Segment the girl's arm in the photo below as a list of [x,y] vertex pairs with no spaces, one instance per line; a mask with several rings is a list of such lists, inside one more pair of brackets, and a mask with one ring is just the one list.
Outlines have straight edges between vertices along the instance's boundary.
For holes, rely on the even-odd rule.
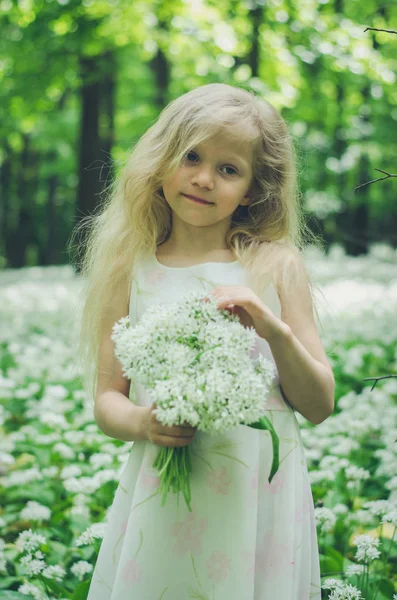
[[139,441],[145,439],[143,426],[144,420],[150,409],[146,407],[135,405],[129,398],[130,382],[123,374],[122,367],[114,352],[114,343],[111,338],[114,323],[129,314],[129,300],[127,282],[115,292],[111,306],[107,307],[106,316],[102,322],[101,339],[98,352],[98,372],[94,412],[95,419],[101,431],[110,437],[125,441]]
[[318,333],[314,318],[312,300],[308,280],[308,275],[301,257],[296,265],[295,273],[290,279],[288,298],[278,290],[281,306],[281,320],[271,334],[266,337],[277,366],[281,388],[291,405],[308,420],[313,424],[319,424],[332,414],[334,407],[334,397],[335,383],[334,376]]

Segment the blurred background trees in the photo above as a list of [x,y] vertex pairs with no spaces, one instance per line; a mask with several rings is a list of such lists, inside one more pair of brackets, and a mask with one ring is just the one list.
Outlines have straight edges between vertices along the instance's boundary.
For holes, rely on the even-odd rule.
[[322,232],[326,244],[339,243],[352,255],[366,253],[370,243],[383,241],[397,247],[397,203],[395,199],[396,179],[390,179],[353,191],[357,185],[381,176],[374,168],[396,173],[397,140],[396,36],[382,32],[364,31],[366,27],[393,29],[397,21],[397,4],[391,2],[380,7],[373,1],[283,0],[225,0],[221,4],[212,0],[18,0],[0,0],[0,268],[69,263],[70,259],[66,246],[72,231],[82,217],[93,212],[107,186],[123,164],[130,147],[154,121],[163,107],[172,99],[200,85],[212,82],[223,82],[252,88],[275,105],[289,124],[298,152],[301,196],[313,230]]

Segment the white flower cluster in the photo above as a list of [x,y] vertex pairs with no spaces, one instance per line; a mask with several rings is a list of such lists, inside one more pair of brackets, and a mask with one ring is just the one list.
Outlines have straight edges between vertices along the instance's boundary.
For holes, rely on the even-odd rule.
[[89,573],[93,571],[93,567],[89,562],[82,560],[73,564],[70,570],[81,582],[85,575]]
[[371,561],[379,557],[381,553],[376,547],[380,542],[379,538],[374,538],[366,534],[361,534],[363,535],[356,536],[353,541],[353,544],[357,546],[357,549],[355,557],[358,561],[367,562]]
[[31,552],[37,550],[41,544],[46,544],[46,538],[40,534],[34,533],[31,528],[30,530],[25,530],[20,533],[16,541],[16,547],[19,553],[26,552]]
[[92,525],[85,530],[78,538],[75,543],[76,547],[92,544],[95,539],[102,539],[106,530],[106,524],[100,522]]
[[28,501],[26,507],[21,510],[20,514],[20,518],[24,520],[33,521],[43,521],[51,519],[51,510],[46,506],[42,505],[35,501]]
[[328,589],[332,590],[327,600],[363,600],[361,593],[355,586],[348,584],[344,584],[342,581],[334,579],[327,579],[322,585],[322,589]]
[[260,354],[255,361],[250,355],[257,335],[254,328],[244,328],[236,315],[231,315],[225,310],[218,310],[214,297],[204,303],[205,294],[194,292],[184,297],[182,301],[164,306],[154,306],[147,309],[135,327],[130,326],[129,316],[123,318],[114,325],[112,339],[115,343],[115,353],[122,365],[126,377],[137,380],[147,388],[152,399],[157,405],[155,412],[157,419],[166,426],[182,425],[185,421],[207,433],[230,431],[241,423],[248,424],[258,421],[266,409],[267,392],[273,384],[276,373],[273,363]]
[[5,550],[5,540],[2,538],[0,538],[0,573],[2,573],[6,574],[7,570],[6,563],[7,565],[7,561],[4,550]]
[[331,509],[324,507],[315,507],[315,513],[316,523],[319,527],[321,532],[326,532],[330,531],[334,528],[336,521],[336,517],[334,513]]

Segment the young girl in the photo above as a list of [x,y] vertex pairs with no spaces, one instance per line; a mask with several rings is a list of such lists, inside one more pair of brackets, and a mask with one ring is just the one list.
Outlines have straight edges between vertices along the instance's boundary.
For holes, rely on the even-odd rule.
[[[107,518],[107,526],[94,571],[87,600],[320,600],[320,571],[313,500],[299,427],[294,410],[316,425],[331,415],[334,405],[334,378],[314,322],[311,282],[302,259],[303,235],[310,237],[300,212],[294,149],[285,121],[271,104],[247,91],[223,83],[200,86],[170,103],[138,142],[100,213],[89,218],[92,225],[82,270],[86,277],[80,348],[85,365],[86,387],[95,399],[94,414],[101,431],[112,438],[134,442]],[[267,413],[279,437],[280,468],[269,485],[272,446],[269,432],[240,425],[233,433],[210,436],[189,425],[166,427],[156,420],[150,396],[141,385],[124,377],[110,338],[115,321],[129,314],[135,324],[149,306],[181,300],[187,293],[201,290],[216,297],[218,307],[236,312],[244,326],[256,327],[257,343],[252,355],[261,353],[275,362],[279,378],[270,396]],[[171,493],[162,507],[157,472],[151,466],[161,446],[178,447],[191,444],[192,462],[191,488],[193,513]]]

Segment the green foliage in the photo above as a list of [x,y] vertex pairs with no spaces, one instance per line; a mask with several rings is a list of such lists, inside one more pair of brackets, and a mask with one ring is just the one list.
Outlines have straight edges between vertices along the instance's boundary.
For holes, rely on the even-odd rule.
[[[348,244],[352,235],[351,249],[365,251],[367,240],[383,239],[393,241],[397,214],[391,179],[354,191],[355,186],[377,177],[376,167],[395,173],[396,140],[393,125],[397,119],[395,75],[395,35],[364,30],[368,26],[390,29],[397,20],[396,4],[381,6],[372,0],[363,7],[359,2],[342,3],[340,14],[333,3],[311,2],[292,5],[285,1],[263,5],[258,23],[248,5],[231,1],[216,5],[209,0],[198,8],[180,1],[166,3],[119,0],[84,3],[80,1],[3,2],[0,17],[0,137],[1,141],[0,166],[12,177],[1,192],[7,199],[8,234],[11,239],[21,222],[21,206],[28,210],[31,226],[23,253],[27,264],[43,263],[50,251],[53,262],[66,263],[70,259],[64,249],[80,210],[75,198],[84,169],[94,169],[99,177],[106,162],[118,173],[132,145],[153,122],[168,101],[201,84],[218,81],[249,88],[274,103],[289,123],[298,153],[300,181],[306,207],[326,239]],[[83,60],[94,59],[95,68],[90,74],[90,82],[103,86],[110,75],[114,85],[114,112],[103,104],[105,95],[97,88],[102,99],[98,129],[99,159],[82,167],[78,160],[82,128]],[[56,246],[49,239],[48,211],[50,188],[55,190]],[[363,230],[356,232],[356,212],[361,204],[368,208]],[[0,264],[15,264],[14,251],[0,246]],[[104,139],[110,134],[113,138],[110,156]],[[109,131],[114,118],[114,137]]]

